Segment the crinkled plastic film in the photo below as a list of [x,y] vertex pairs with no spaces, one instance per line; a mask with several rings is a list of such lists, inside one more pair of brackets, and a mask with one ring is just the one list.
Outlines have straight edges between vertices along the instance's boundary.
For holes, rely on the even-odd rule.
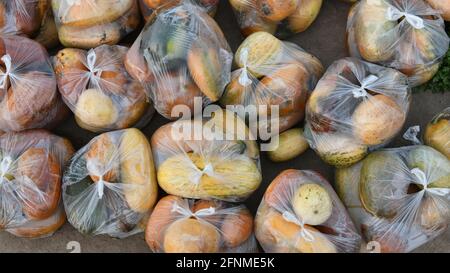
[[364,158],[368,151],[376,149],[388,143],[396,136],[403,126],[409,109],[411,92],[408,86],[408,80],[405,75],[395,70],[368,63],[354,58],[346,58],[337,61],[331,65],[316,87],[307,103],[305,134],[311,147],[320,155],[323,160],[329,164],[339,167],[349,166]]
[[191,115],[194,114],[194,98],[198,97],[202,106],[217,101],[221,97],[226,86],[230,81],[232,54],[229,46],[222,32],[216,22],[197,5],[189,1],[184,1],[173,6],[162,8],[156,11],[128,53],[126,63],[128,72],[136,79],[141,81],[159,113],[169,119],[179,119],[177,107],[181,105],[191,111]]
[[149,213],[157,199],[157,185],[150,145],[144,135],[137,129],[127,129],[123,130],[105,133],[95,138],[73,156],[64,174],[62,191],[64,204],[68,220],[80,233],[95,235],[107,234],[113,237],[124,238],[143,231]]
[[150,248],[154,252],[177,253],[253,253],[258,252],[257,243],[253,233],[253,218],[248,209],[243,205],[233,204],[220,201],[211,201],[187,199],[171,195],[161,199],[155,207],[149,219],[146,230],[146,241]]
[[345,208],[328,182],[314,171],[303,171],[290,169],[279,174],[269,186],[258,209],[255,220],[255,235],[265,252],[294,253],[321,253],[356,252],[360,249],[361,238]]
[[65,223],[65,216],[61,198],[61,184],[64,165],[74,152],[71,143],[65,139],[51,134],[44,130],[30,130],[25,132],[13,133],[6,133],[0,137],[0,228],[20,237],[36,238],[50,236]]
[[[166,4],[167,5],[171,5],[173,2],[177,2],[172,0],[167,1],[155,0],[139,0],[139,4],[140,6],[141,12],[145,20],[148,21],[151,17],[154,11],[160,8],[164,8]],[[192,3],[199,5],[202,8],[211,16],[214,17],[217,11],[220,0],[192,0]]]
[[430,5],[440,13],[444,20],[449,21],[450,21],[450,0],[426,0]]
[[444,23],[439,11],[435,10],[424,0],[362,0],[357,3],[350,12],[347,25],[348,47],[351,56],[358,57],[370,62],[397,69],[409,76],[410,86],[417,86],[430,80],[438,70],[443,57],[449,48],[449,38],[446,33]]
[[141,17],[137,0],[52,0],[52,7],[56,22],[60,41],[66,47],[71,47],[89,49],[105,44],[113,45],[116,44],[127,35],[139,27]]
[[258,147],[245,123],[233,113],[218,109],[211,119],[180,120],[163,126],[154,133],[151,140],[157,171],[158,183],[167,193],[187,198],[204,199],[216,199],[233,202],[243,201],[260,186],[262,176],[260,166],[260,160]]
[[141,84],[127,73],[124,64],[124,60],[128,47],[103,45],[88,51],[70,48],[61,50],[54,58],[54,63],[59,89],[65,102],[74,113],[78,124],[85,129],[96,132],[103,131],[108,131],[136,126],[141,127],[145,126],[151,119],[154,111],[153,107],[148,100],[144,89]]
[[49,6],[48,0],[2,0],[0,3],[0,17],[2,18],[0,21],[0,33],[3,35],[24,35],[30,37],[32,37],[36,35],[40,28],[46,13]]
[[0,38],[0,130],[5,131],[20,131],[28,129],[45,128],[53,126],[59,121],[64,118],[67,110],[58,93],[56,84],[56,80],[50,60],[46,51],[43,47],[36,42],[27,38],[16,36],[4,36]]
[[336,189],[343,202],[347,207],[359,230],[364,235],[365,240],[382,252],[408,252],[431,240],[444,232],[448,227],[450,216],[450,187],[450,163],[446,157],[431,147],[420,145],[406,147],[387,149],[372,153],[359,163],[349,168],[336,170]]
[[[262,130],[269,128],[270,133],[282,132],[292,127],[304,118],[305,105],[308,95],[314,88],[323,71],[322,65],[318,59],[293,43],[279,40],[267,32],[257,32],[248,37],[241,45],[235,54],[235,62],[239,68],[232,72],[231,79],[220,102],[223,107],[234,106],[255,107],[258,115],[258,128]],[[276,115],[272,111],[274,106],[278,107]]]
[[323,0],[229,0],[234,11],[243,36],[247,36],[258,31],[264,31],[275,35],[278,37],[285,38],[294,34],[305,31],[315,20],[319,13],[322,5]]

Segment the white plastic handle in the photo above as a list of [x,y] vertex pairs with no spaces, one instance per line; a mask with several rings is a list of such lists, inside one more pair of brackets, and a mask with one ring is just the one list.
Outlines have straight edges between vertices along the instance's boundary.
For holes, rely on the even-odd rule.
[[420,132],[420,126],[418,125],[414,126],[409,127],[403,135],[403,138],[406,140],[410,141],[414,144],[416,145],[420,145],[422,144],[420,140],[419,141],[418,136]]
[[11,157],[7,156],[3,158],[3,159],[0,163],[0,182],[2,182],[10,168],[11,165],[13,161]]
[[93,77],[96,78],[101,76],[102,70],[95,67],[96,61],[96,54],[94,50],[90,50],[87,56],[87,68],[89,69],[91,78]]
[[424,28],[424,23],[423,19],[418,16],[405,12],[401,11],[395,7],[391,6],[390,5],[387,11],[386,18],[391,21],[396,21],[403,17],[405,17],[406,21],[412,26],[417,29],[420,29]]
[[191,217],[200,218],[213,215],[216,213],[216,209],[212,207],[207,208],[199,210],[198,211],[194,213],[188,208],[181,206],[176,202],[173,204],[171,212],[176,212],[182,215],[187,218]]
[[5,54],[1,59],[5,65],[6,70],[4,73],[0,68],[0,88],[3,89],[7,87],[7,79],[10,73],[12,64],[11,56],[9,54]]
[[361,84],[359,88],[353,90],[352,92],[354,97],[356,98],[367,97],[367,93],[366,89],[367,89],[372,85],[379,79],[377,76],[373,75],[369,75],[361,81],[360,82]]
[[414,174],[418,179],[419,184],[423,185],[425,191],[427,188],[428,183],[426,175],[423,171],[418,168],[413,168],[415,169],[410,170],[412,174]]
[[201,182],[201,178],[205,175],[211,176],[215,176],[213,164],[209,163],[202,169],[204,170],[201,170],[197,168],[198,170],[192,178],[191,181],[197,185]]
[[96,182],[97,187],[97,191],[99,199],[102,199],[104,195],[104,191],[105,181],[104,183],[103,177],[100,177],[99,181]]
[[252,82],[249,77],[248,74],[248,70],[247,66],[248,60],[248,49],[246,48],[244,48],[241,53],[241,62],[244,66],[238,80],[240,85],[245,86],[243,87],[250,85]]

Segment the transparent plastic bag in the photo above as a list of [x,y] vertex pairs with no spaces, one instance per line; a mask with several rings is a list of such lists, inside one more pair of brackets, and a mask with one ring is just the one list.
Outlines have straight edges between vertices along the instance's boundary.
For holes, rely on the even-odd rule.
[[[167,5],[173,5],[177,0],[139,0],[140,8],[145,21],[151,20],[153,12],[159,8],[163,8]],[[220,0],[190,0],[194,3],[197,4],[201,7],[212,17],[214,17],[217,11]]]
[[294,34],[305,31],[315,20],[319,13],[322,5],[323,0],[229,0],[238,21],[242,34],[246,36],[259,31],[264,31],[275,35],[278,37],[285,38]]
[[149,219],[146,230],[146,241],[150,248],[153,252],[174,253],[254,253],[258,252],[257,244],[253,234],[253,218],[248,209],[243,205],[232,204],[221,201],[213,201],[186,199],[177,196],[169,195],[160,200],[154,209]]
[[438,70],[443,57],[449,48],[449,38],[446,33],[444,22],[438,11],[434,10],[425,0],[363,0],[355,4],[349,14],[347,25],[348,47],[351,56],[360,58],[370,62],[397,69],[409,76],[410,85],[414,87],[427,82],[433,77]]
[[426,0],[433,8],[440,12],[444,20],[449,21],[450,21],[450,0]]
[[261,174],[259,152],[258,146],[244,122],[237,117],[234,113],[225,111],[218,108],[213,114],[211,119],[180,120],[163,126],[154,133],[151,140],[157,171],[158,183],[163,190],[170,194],[187,198],[204,199],[215,199],[232,202],[238,202],[244,200],[259,187],[262,179]]
[[40,28],[36,35],[32,38],[36,41],[48,49],[52,49],[60,45],[58,34],[58,32],[53,14],[53,11],[51,5],[51,0],[45,0],[48,2],[46,10],[41,23]]
[[[235,62],[239,68],[232,73],[230,83],[220,101],[221,106],[225,107],[229,105],[234,106],[256,107],[258,115],[258,127],[265,128],[272,128],[268,131],[276,133],[284,131],[292,127],[304,118],[305,106],[308,94],[313,90],[318,80],[322,76],[323,68],[319,60],[293,43],[279,40],[267,32],[258,32],[249,36],[238,49],[235,56]],[[279,115],[273,115],[271,106],[279,106]],[[279,130],[273,130],[275,126],[279,126]]]
[[305,135],[310,145],[320,156],[326,162],[337,167],[344,167],[352,165],[366,156],[367,152],[387,144],[402,128],[409,109],[411,92],[408,86],[408,77],[393,69],[372,64],[353,58],[344,58],[332,64],[317,85],[307,103],[306,116]]
[[361,238],[345,208],[328,182],[316,172],[310,171],[303,171],[290,169],[282,172],[274,179],[267,189],[255,217],[255,235],[265,252],[292,253],[321,253],[354,252],[360,250]]
[[130,75],[142,82],[154,104],[156,109],[160,114],[169,119],[178,119],[172,112],[177,105],[185,105],[194,114],[194,98],[199,97],[202,104],[206,105],[219,99],[230,80],[232,57],[231,50],[222,32],[216,22],[197,5],[189,1],[184,1],[174,6],[159,9],[145,27],[143,31],[127,54],[126,66]]
[[147,217],[157,199],[157,185],[151,148],[145,135],[137,129],[132,128],[123,130],[105,133],[95,138],[73,156],[64,173],[62,191],[64,204],[68,221],[81,233],[94,235],[107,234],[113,237],[124,238],[143,231]]
[[56,21],[60,41],[66,47],[71,47],[87,49],[94,48],[103,44],[115,45],[128,34],[137,29],[140,23],[140,15],[139,6],[137,0],[52,0],[52,6]]
[[61,181],[65,164],[70,158],[74,151],[72,145],[68,140],[52,134],[44,130],[29,130],[24,132],[14,133],[7,133],[0,136],[0,228],[20,237],[35,238],[50,236],[65,223],[65,215],[61,200]]
[[362,161],[349,168],[336,170],[336,189],[343,202],[347,207],[359,230],[364,236],[366,241],[377,247],[380,252],[409,252],[446,231],[450,220],[450,161],[442,154],[430,147],[422,145],[416,145],[407,147],[389,149],[373,152]]
[[64,101],[75,114],[76,121],[82,128],[96,132],[128,128],[133,126],[142,127],[148,123],[152,117],[154,109],[148,100],[144,89],[141,84],[127,73],[124,64],[124,60],[128,47],[103,45],[88,51],[70,48],[63,49],[54,57],[53,61],[59,89]]
[[0,39],[0,130],[5,131],[20,131],[28,129],[43,128],[48,128],[53,126],[67,116],[67,109],[61,99],[57,88],[55,75],[48,55],[45,49],[36,42],[27,38],[18,36],[2,36]]
[[450,160],[450,106],[434,117],[428,124],[425,130],[423,138],[425,144],[434,148],[443,154]]
[[48,0],[0,0],[0,31],[1,35],[22,35],[32,37],[39,31],[47,9],[49,5]]

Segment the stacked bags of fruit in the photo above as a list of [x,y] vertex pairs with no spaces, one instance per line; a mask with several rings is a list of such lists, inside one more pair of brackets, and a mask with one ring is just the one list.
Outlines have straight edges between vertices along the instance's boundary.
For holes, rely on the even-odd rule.
[[253,234],[253,218],[248,210],[245,206],[219,201],[185,199],[185,198],[170,195],[161,199],[155,207],[148,223],[148,227],[146,231],[146,240],[150,248],[153,252],[176,253],[253,253],[258,251],[256,240]]
[[422,145],[415,145],[406,147],[387,149],[371,153],[362,161],[352,167],[336,170],[336,190],[349,211],[357,227],[367,241],[380,252],[408,252],[444,233],[450,221],[450,162],[447,157],[430,147]]
[[142,231],[145,227],[148,216],[157,199],[157,185],[151,149],[147,138],[137,129],[126,129],[102,134],[92,140],[72,157],[64,173],[62,189],[63,200],[68,220],[81,233],[94,235],[107,234],[113,237],[123,238]]
[[439,11],[435,10],[424,0],[363,0],[355,4],[350,12],[347,25],[348,47],[351,56],[358,57],[370,62],[394,68],[409,76],[410,86],[417,86],[430,80],[438,70],[441,62],[449,47],[449,38],[445,32],[444,23]]
[[51,134],[44,130],[29,130],[24,132],[14,133],[6,133],[0,136],[0,230],[5,230],[19,237],[34,238],[49,236],[62,226],[66,219],[61,199],[61,184],[63,169],[73,152],[73,147],[68,140]]
[[[146,238],[151,250],[157,252],[253,252],[257,250],[256,243],[252,234],[252,225],[253,219],[246,208],[232,203],[243,201],[251,195],[259,186],[262,179],[258,147],[245,124],[235,113],[217,108],[209,119],[180,120],[163,126],[154,133],[151,140],[159,186],[166,192],[172,195],[161,200],[153,212],[147,225]],[[239,134],[245,134],[243,138],[238,138]],[[200,199],[195,201],[189,199]]]
[[[256,32],[248,37],[240,46],[235,55],[235,62],[239,68],[232,73],[230,83],[226,88],[225,92],[219,102],[223,107],[232,106],[257,106],[258,124],[259,129],[269,128],[279,128],[280,132],[287,130],[296,124],[304,118],[305,106],[308,95],[314,88],[318,80],[322,76],[323,68],[319,60],[293,43],[282,41],[267,32]],[[278,113],[273,115],[271,111],[273,106],[278,106]]]
[[24,37],[23,36],[0,36],[0,131],[8,132],[39,128],[46,128],[54,126],[59,121],[66,116],[67,109],[63,102],[57,89],[55,75],[47,52],[41,45],[34,41]]
[[71,48],[60,50],[54,59],[54,64],[59,90],[65,102],[74,113],[78,125],[85,129],[96,132],[124,129],[132,126],[143,127],[151,120],[154,110],[147,100],[144,89],[140,83],[132,78],[127,72],[124,65],[124,61],[128,48],[123,46],[116,46],[103,45],[87,51]]
[[372,64],[353,58],[346,58],[337,61],[330,66],[312,93],[307,103],[306,116],[305,135],[310,145],[326,163],[339,167],[349,166],[363,159],[369,151],[380,147],[390,142],[403,127],[410,106],[410,91],[407,77],[396,70]]
[[137,0],[52,0],[52,7],[58,30],[59,39],[64,46],[88,49],[96,47],[103,44],[116,44],[123,38],[138,27],[140,23],[140,14]]
[[264,31],[278,36],[283,38],[290,35],[304,31],[314,22],[320,11],[323,0],[229,0],[229,1],[235,12],[242,34],[246,36],[259,31]]
[[230,48],[221,30],[215,21],[200,7],[191,1],[175,1],[175,4],[162,6],[147,24],[140,36],[135,42],[128,53],[125,61],[127,70],[133,78],[141,81],[153,102],[157,111],[167,119],[176,119],[179,111],[184,109],[174,107],[178,105],[184,105],[187,110],[193,112],[195,97],[200,98],[200,104],[206,105],[212,102],[218,101],[230,80],[232,57]]
[[328,182],[314,171],[302,171],[290,169],[279,174],[269,186],[258,209],[255,221],[255,234],[263,249],[267,252],[294,253],[321,253],[354,252],[360,250],[361,238],[345,208]]
[[[177,1],[169,0],[170,1],[164,0],[139,0],[140,8],[145,21],[149,21],[152,17],[154,12],[158,9],[164,7],[168,5],[173,5]],[[197,4],[205,10],[210,16],[214,17],[217,11],[218,6],[220,1],[218,0],[192,0],[193,3]]]

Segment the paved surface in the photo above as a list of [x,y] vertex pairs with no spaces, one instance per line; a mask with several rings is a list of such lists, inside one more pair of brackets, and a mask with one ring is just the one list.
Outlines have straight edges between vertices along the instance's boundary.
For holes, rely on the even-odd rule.
[[[142,234],[121,240],[115,239],[104,236],[91,237],[82,235],[72,228],[70,224],[66,224],[63,228],[50,238],[31,240],[17,238],[5,232],[0,232],[0,252],[70,252],[67,248],[67,244],[72,241],[80,242],[82,252],[149,252]],[[337,0],[325,0],[324,6],[316,22],[305,32],[297,35],[289,40],[298,44],[311,53],[319,57],[326,67],[336,60],[347,55],[344,47],[345,35],[345,27],[348,10],[350,6]],[[262,165],[264,181],[260,189],[246,202],[251,211],[255,211],[267,186],[278,173],[287,168],[310,169],[318,171],[327,177],[329,181],[333,181],[333,169],[320,161],[313,151],[309,150],[300,157],[288,162],[276,164],[270,162],[263,153],[262,158]],[[450,105],[450,93],[443,94],[421,93],[413,96],[411,111],[405,126],[418,125],[424,126],[436,113]],[[234,51],[243,39],[240,34],[232,12],[227,2],[222,0],[217,18]],[[78,149],[89,141],[95,135],[78,128],[72,118],[54,132],[69,138]],[[441,236],[417,249],[418,252],[450,252],[450,230]],[[157,128],[168,121],[156,115],[148,127],[143,130],[149,138]],[[409,144],[398,136],[390,146],[392,147]]]

